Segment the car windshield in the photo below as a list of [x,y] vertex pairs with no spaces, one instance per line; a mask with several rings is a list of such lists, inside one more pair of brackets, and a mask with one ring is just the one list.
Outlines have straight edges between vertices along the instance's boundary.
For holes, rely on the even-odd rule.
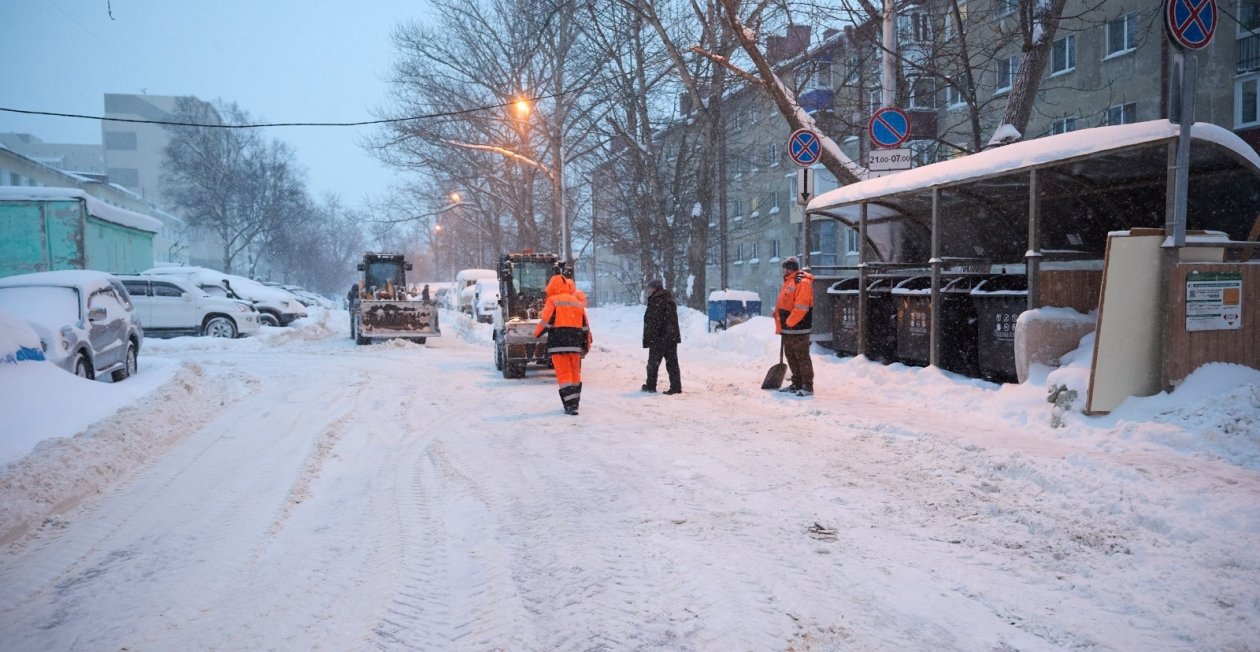
[[404,283],[404,277],[402,265],[397,262],[372,262],[367,265],[365,273],[365,285],[371,289],[384,289],[388,283],[392,283],[394,287],[402,287]]
[[555,273],[555,268],[552,263],[543,261],[524,261],[516,264],[512,279],[515,292],[530,295],[545,295],[545,289],[550,279]]
[[82,321],[78,292],[75,288],[55,286],[0,287],[0,309],[13,314],[29,322],[40,324],[51,330],[57,330],[66,325]]

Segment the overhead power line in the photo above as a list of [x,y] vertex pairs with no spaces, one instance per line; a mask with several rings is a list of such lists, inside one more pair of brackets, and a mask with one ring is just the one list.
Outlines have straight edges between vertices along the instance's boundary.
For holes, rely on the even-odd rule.
[[[218,128],[229,129],[252,129],[274,127],[353,127],[395,123],[419,120],[453,117],[508,107],[516,102],[516,101],[456,111],[451,111],[398,118],[352,122],[293,122],[234,124],[219,124],[109,117],[44,111],[18,109],[9,107],[0,107],[0,112],[5,112],[21,114],[130,123],[152,124],[172,126]],[[533,98],[537,100],[551,99],[563,94],[555,94]]]

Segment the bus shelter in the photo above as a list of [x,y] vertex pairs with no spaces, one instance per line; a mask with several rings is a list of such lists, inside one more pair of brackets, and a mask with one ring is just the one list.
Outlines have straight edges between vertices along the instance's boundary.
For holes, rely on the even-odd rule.
[[[988,277],[1000,272],[1024,276],[1024,309],[1064,305],[1085,313],[1098,307],[1109,234],[1119,231],[1165,228],[1173,214],[1173,172],[1179,125],[1163,120],[1094,128],[1025,141],[839,188],[814,198],[805,209],[809,215],[835,219],[858,231],[860,240],[857,290],[858,354],[868,354],[871,287],[894,286],[911,276],[926,277],[921,292],[931,307],[927,321],[930,364],[939,366],[941,355],[941,305],[944,289],[956,280],[977,275]],[[1192,126],[1186,211],[1188,230],[1222,232],[1229,243],[1256,240],[1260,207],[1260,156],[1234,133],[1215,125],[1200,123]]]

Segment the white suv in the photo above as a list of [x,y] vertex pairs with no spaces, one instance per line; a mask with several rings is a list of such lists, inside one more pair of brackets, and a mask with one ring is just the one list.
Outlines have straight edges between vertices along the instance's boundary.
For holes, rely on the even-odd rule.
[[297,319],[308,315],[306,309],[291,293],[281,289],[268,287],[254,280],[205,268],[189,266],[166,266],[153,268],[140,273],[145,276],[174,276],[188,280],[210,294],[242,299],[251,302],[260,313],[259,318],[262,325],[277,326],[287,326]]
[[256,334],[260,326],[260,314],[249,302],[210,295],[188,280],[173,276],[118,275],[119,279],[126,288],[145,328],[145,334],[155,336],[196,335],[231,338]]

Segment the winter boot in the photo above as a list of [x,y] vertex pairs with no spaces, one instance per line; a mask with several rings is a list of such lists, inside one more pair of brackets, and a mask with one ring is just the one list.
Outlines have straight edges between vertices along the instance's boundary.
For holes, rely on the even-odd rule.
[[581,388],[582,384],[578,383],[579,384],[563,387],[559,390],[565,413],[572,415],[577,415],[580,401]]
[[803,388],[794,382],[787,386],[783,387],[778,390],[779,392],[790,393],[796,393]]
[[663,394],[668,395],[673,395],[682,393],[682,389],[678,387],[672,387],[663,392]]
[[647,393],[654,393],[657,391],[656,388],[645,383],[641,387],[641,391]]
[[796,395],[802,397],[812,397],[813,393],[812,386],[803,386],[796,391]]

